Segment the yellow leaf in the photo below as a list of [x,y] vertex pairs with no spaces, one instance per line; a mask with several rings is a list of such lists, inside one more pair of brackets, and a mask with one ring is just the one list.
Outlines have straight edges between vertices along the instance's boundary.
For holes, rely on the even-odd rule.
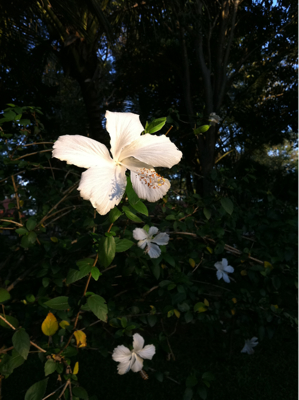
[[273,268],[272,264],[267,261],[264,261],[264,268],[270,268],[272,271]]
[[273,304],[271,305],[277,309],[279,308],[278,305],[273,305]]
[[62,329],[64,329],[71,324],[68,323],[70,322],[68,322],[64,320],[59,323],[59,324]]
[[161,268],[164,269],[166,268],[166,265],[165,264],[161,264]]
[[76,362],[73,370],[73,375],[77,375],[79,371],[79,362]]
[[209,306],[209,301],[206,299],[204,299],[204,303],[208,308]]
[[241,273],[242,276],[246,276],[247,275],[247,271],[246,270],[242,270]]
[[74,335],[76,339],[77,347],[85,347],[87,345],[86,342],[86,334],[82,331],[79,330],[74,332]]
[[194,268],[196,264],[194,260],[191,258],[189,258],[189,264],[190,264],[192,268]]
[[57,243],[58,242],[58,238],[56,237],[52,237],[50,238],[52,242]]
[[24,200],[20,200],[19,205],[21,206],[19,207],[23,207],[24,203]]
[[178,319],[179,317],[180,319],[180,312],[176,309],[174,309],[174,313]]
[[235,315],[236,312],[233,308],[231,311],[232,315]]
[[170,310],[169,312],[168,310],[167,316],[168,318],[172,316],[173,316],[174,310]]
[[47,336],[53,336],[56,332],[58,329],[58,323],[56,317],[50,312],[49,312],[46,318],[43,322],[41,328],[43,333]]
[[198,308],[197,311],[199,313],[205,312],[208,310],[204,307],[202,306]]
[[236,298],[232,298],[233,303],[237,304],[235,303],[237,303],[237,299]]
[[214,253],[213,252],[213,249],[209,247],[206,247],[210,254]]

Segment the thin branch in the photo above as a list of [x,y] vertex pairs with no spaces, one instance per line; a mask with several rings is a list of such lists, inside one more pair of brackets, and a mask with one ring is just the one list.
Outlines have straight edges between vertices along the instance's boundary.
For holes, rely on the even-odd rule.
[[20,205],[18,193],[17,187],[15,181],[13,174],[11,177],[14,189],[16,201],[17,203],[17,207],[20,223],[23,221],[21,221],[22,219],[22,215],[20,209]]
[[52,396],[54,394],[63,387],[66,385],[64,384],[62,385],[54,391],[42,399],[43,400],[45,400]]
[[11,160],[12,161],[16,161],[23,158],[33,155],[43,153],[52,151],[52,149],[45,149],[47,150],[43,150],[35,152],[28,154],[26,154],[15,159]]
[[2,219],[0,219],[0,221],[5,222],[9,222],[17,225],[18,226],[23,227],[23,224],[17,222],[12,220]]

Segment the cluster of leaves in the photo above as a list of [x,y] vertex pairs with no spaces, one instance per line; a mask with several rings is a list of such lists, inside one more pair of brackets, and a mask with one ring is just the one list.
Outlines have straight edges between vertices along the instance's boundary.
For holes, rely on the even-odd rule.
[[[3,209],[0,220],[2,249],[0,301],[2,308],[0,319],[2,344],[0,370],[1,375],[6,378],[29,357],[33,347],[44,365],[45,377],[57,375],[62,386],[54,389],[53,399],[57,398],[63,389],[67,396],[71,389],[73,399],[91,399],[79,381],[78,353],[87,347],[96,348],[104,358],[118,344],[131,343],[131,334],[138,332],[150,337],[156,348],[156,358],[165,353],[172,359],[171,336],[185,329],[196,329],[204,325],[214,334],[225,331],[228,337],[238,337],[242,340],[257,335],[260,341],[272,337],[281,324],[296,325],[296,208],[292,202],[279,199],[266,189],[254,189],[257,178],[254,169],[248,169],[240,179],[236,180],[232,172],[224,167],[213,170],[211,177],[215,190],[212,195],[204,198],[196,194],[180,194],[180,200],[173,190],[159,202],[146,204],[137,197],[128,176],[126,193],[121,203],[106,216],[96,215],[89,202],[83,201],[76,192],[80,170],[55,160],[50,160],[51,143],[45,141],[47,135],[37,117],[38,109],[30,108],[30,118],[24,123],[21,114],[28,110],[7,110],[2,122],[6,132],[1,132],[2,169],[0,179],[2,196],[9,198],[10,210]],[[168,232],[170,239],[168,246],[162,246],[160,258],[151,259],[136,245],[132,233],[136,226],[142,227],[157,226],[161,232]],[[199,398],[206,399],[209,387],[214,378],[212,372],[191,370],[186,377],[185,399]],[[235,270],[229,285],[222,281],[217,281],[214,263],[226,257]],[[48,377],[28,389],[25,399],[40,400],[46,395]],[[165,125],[165,119],[158,119],[146,125],[146,132],[155,133]],[[167,376],[165,371],[156,371],[156,377],[161,382]],[[4,126],[10,121],[15,121],[16,129]]]

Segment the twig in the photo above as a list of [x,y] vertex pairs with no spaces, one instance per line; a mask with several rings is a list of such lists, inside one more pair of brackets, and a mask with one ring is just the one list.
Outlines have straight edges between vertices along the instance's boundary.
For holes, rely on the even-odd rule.
[[197,208],[190,214],[179,219],[179,221],[181,221],[185,219],[190,216],[192,216],[195,212],[196,214],[196,210],[197,211],[199,207],[195,207]]
[[25,276],[29,274],[36,266],[35,264],[34,266],[27,270],[22,274],[6,289],[8,292],[12,290],[17,284],[18,283],[23,280]]
[[58,398],[59,400],[61,398],[64,393],[66,389],[69,385],[70,384],[70,380],[68,379],[61,393]]
[[142,295],[142,297],[145,297],[150,293],[160,287],[158,285],[153,287],[152,288]]
[[195,282],[200,283],[213,286],[221,289],[227,291],[231,292],[231,290],[218,285],[212,284],[207,282],[195,280],[192,281]]
[[64,386],[66,385],[64,384],[62,385],[53,392],[48,395],[41,400],[45,400],[50,397],[54,394]]
[[12,220],[2,219],[0,219],[0,221],[7,222],[9,222],[17,225],[18,226],[23,227],[23,225],[22,224]]
[[54,142],[33,142],[35,143],[25,144],[27,145],[22,145],[22,147],[25,147],[33,145],[39,145],[44,144],[42,145],[47,144],[54,144]]
[[[180,383],[172,378],[166,375],[165,377],[170,380],[179,385],[180,385]],[[147,368],[151,371],[156,372],[156,370],[152,368]]]
[[33,155],[41,153],[43,153],[52,151],[52,149],[45,149],[47,150],[43,150],[39,151],[24,155],[10,161],[16,161],[23,158]]
[[11,177],[15,193],[15,197],[17,202],[17,207],[20,223],[22,222],[21,219],[22,219],[22,215],[20,209],[20,205],[18,193],[17,187],[15,181],[13,174]]

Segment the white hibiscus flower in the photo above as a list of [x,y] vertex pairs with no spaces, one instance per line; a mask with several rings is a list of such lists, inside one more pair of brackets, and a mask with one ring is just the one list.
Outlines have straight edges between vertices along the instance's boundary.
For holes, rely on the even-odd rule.
[[253,337],[250,339],[245,340],[245,344],[242,350],[241,349],[241,353],[246,353],[250,354],[250,355],[254,353],[253,347],[257,346],[258,344],[258,339],[257,337]]
[[164,245],[168,244],[169,239],[169,235],[165,233],[160,233],[156,235],[158,232],[158,228],[154,227],[150,227],[148,232],[141,228],[135,228],[133,232],[133,236],[135,240],[138,240],[138,246],[142,249],[146,248],[145,252],[152,258],[157,258],[160,256],[161,252],[159,245]]
[[209,121],[210,121],[212,126],[216,125],[214,124],[219,124],[221,120],[221,119],[216,113],[212,112],[213,113],[210,113],[209,117]]
[[155,353],[155,346],[151,344],[144,347],[144,340],[142,336],[137,333],[133,335],[133,350],[130,350],[126,347],[122,345],[116,347],[113,352],[112,357],[114,361],[119,362],[119,364],[117,368],[120,375],[127,373],[130,369],[134,372],[138,372],[142,370],[143,366],[143,359],[149,359],[151,360]]
[[139,198],[154,202],[160,199],[166,194],[170,187],[170,182],[156,173],[154,167],[171,167],[180,161],[182,154],[166,135],[157,136],[149,134],[141,135],[143,128],[138,115],[131,113],[117,113],[106,111],[106,128],[110,135],[112,159],[106,146],[92,139],[78,135],[70,135],[60,136],[53,146],[53,157],[74,165],[89,169],[82,173],[80,184],[78,189],[83,198],[90,201],[101,215],[107,214],[114,206],[119,204],[124,193],[127,181],[125,174],[126,169],[131,170],[131,179],[133,187]]
[[223,258],[222,261],[223,262],[217,262],[213,265],[216,267],[217,271],[218,272],[216,274],[219,281],[222,277],[226,283],[230,283],[230,280],[227,273],[232,273],[234,272],[234,268],[233,267],[228,265],[228,263],[227,259]]

